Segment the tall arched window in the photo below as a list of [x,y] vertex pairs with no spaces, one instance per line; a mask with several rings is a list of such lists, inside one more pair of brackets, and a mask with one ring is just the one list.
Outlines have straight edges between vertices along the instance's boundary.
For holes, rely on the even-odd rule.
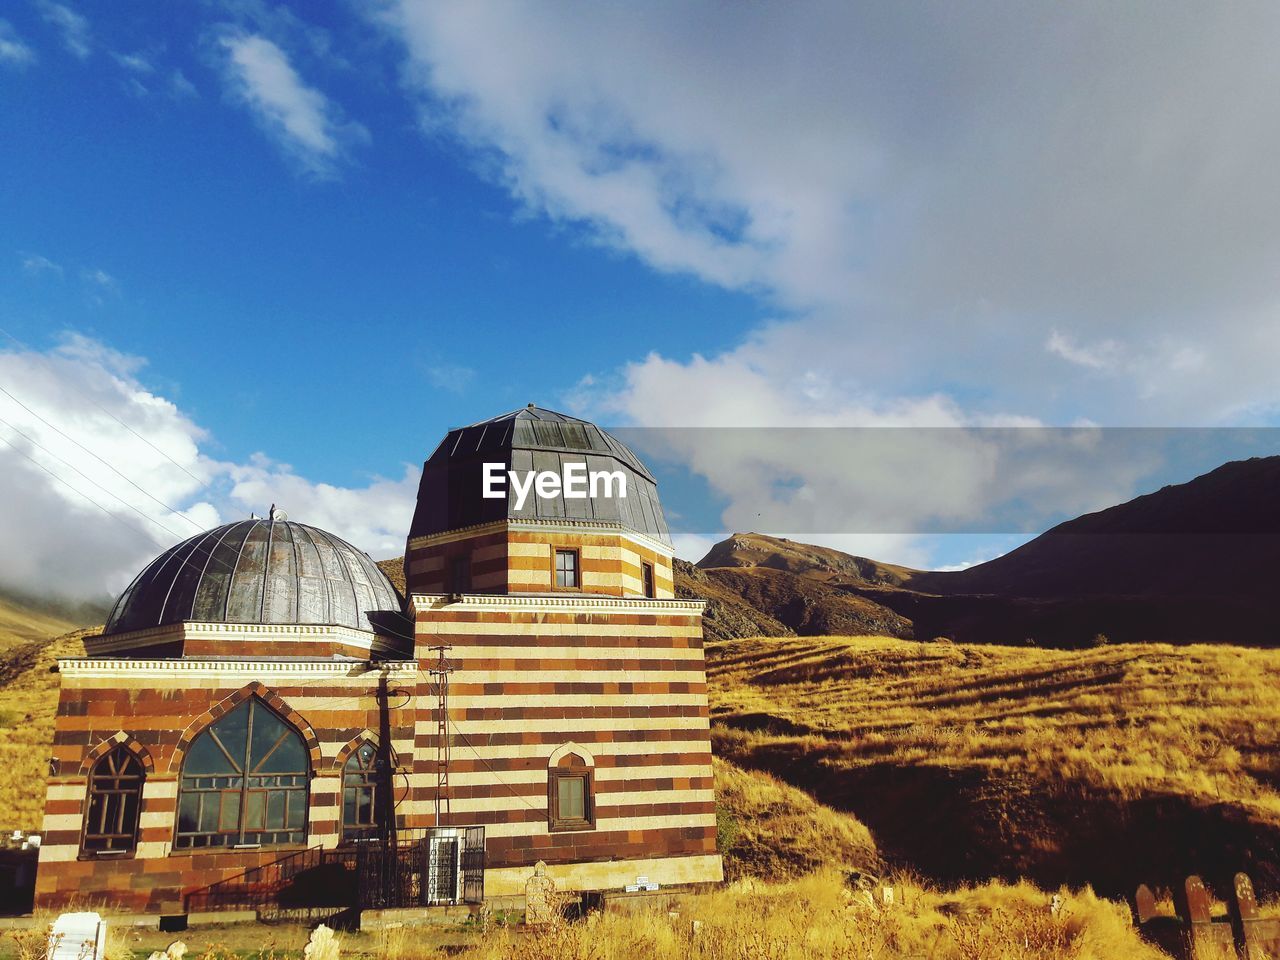
[[209,726],[192,743],[182,767],[175,846],[179,848],[229,847],[251,845],[302,844],[305,840],[309,760],[302,736],[261,700],[253,696]]
[[377,748],[371,743],[366,741],[353,751],[345,763],[343,773],[343,839],[348,840],[360,839],[376,835],[380,817],[379,776]]
[[140,759],[124,746],[118,746],[97,760],[90,771],[82,850],[93,855],[132,853],[136,845],[141,796],[145,774]]

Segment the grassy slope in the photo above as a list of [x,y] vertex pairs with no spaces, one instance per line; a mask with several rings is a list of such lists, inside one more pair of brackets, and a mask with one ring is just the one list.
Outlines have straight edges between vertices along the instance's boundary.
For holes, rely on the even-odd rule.
[[866,822],[886,854],[946,879],[993,875],[1027,875],[1047,884],[1091,881],[1116,894],[1140,880],[1165,881],[1193,871],[1214,875],[1246,866],[1259,884],[1274,892],[1280,876],[1280,652],[1221,647],[1118,646],[1076,651],[918,643],[884,638],[774,638],[725,641],[708,645],[716,752],[741,764],[772,771]]
[[96,632],[96,628],[77,630],[52,640],[38,639],[6,650],[0,665],[0,831],[8,833],[15,829],[38,832],[43,814],[44,792],[57,699],[58,677],[53,670],[57,658],[83,655],[83,636]]

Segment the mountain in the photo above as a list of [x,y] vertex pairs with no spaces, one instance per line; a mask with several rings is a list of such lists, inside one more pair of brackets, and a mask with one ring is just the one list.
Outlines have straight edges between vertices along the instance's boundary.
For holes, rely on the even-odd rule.
[[951,593],[990,593],[1031,597],[1055,597],[1109,594],[1170,596],[1190,591],[1201,595],[1254,597],[1270,588],[1280,565],[1280,456],[1230,462],[1202,476],[1063,523],[1004,556],[959,572],[918,574],[910,581],[914,589]]
[[1271,601],[1280,555],[1280,457],[1230,462],[1200,477],[1061,524],[1003,557],[957,572],[919,571],[762,534],[737,534],[715,545],[697,565],[710,581],[737,594],[754,609],[801,635],[876,633],[902,637],[1077,647],[1107,639],[1140,642],[1227,642],[1275,646],[1280,639],[1280,610]]
[[[64,610],[56,605],[34,600],[19,593],[0,589],[0,652],[11,650],[39,640],[66,633],[93,620],[82,619],[84,609],[79,607],[69,610]],[[96,619],[103,619],[100,613]]]

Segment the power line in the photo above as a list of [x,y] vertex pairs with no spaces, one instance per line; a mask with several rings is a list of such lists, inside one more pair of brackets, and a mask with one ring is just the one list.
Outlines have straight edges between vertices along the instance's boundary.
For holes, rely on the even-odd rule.
[[[197,476],[186,467],[118,417],[73,382],[68,383],[83,397],[93,403],[97,408],[130,433],[146,444],[197,482],[201,484],[201,488],[207,487],[209,482]],[[32,347],[0,326],[0,333],[28,352],[36,352]]]
[[[13,424],[0,417],[0,422],[46,454],[68,467],[84,479],[110,495],[148,521],[155,524],[171,535],[181,539],[181,535],[172,530],[155,518],[149,516],[90,477],[73,464],[47,448]],[[161,545],[159,541],[154,541],[157,545]]]
[[201,529],[198,524],[167,503],[150,493],[106,460],[77,440],[37,413],[1,385],[0,392],[11,399],[30,414],[87,453],[123,479],[140,492],[161,506],[185,520],[199,531]]
[[[51,451],[1,417],[0,422],[12,429],[38,449],[69,467],[89,482],[150,522],[160,527],[184,544],[196,539],[209,532],[203,530],[194,537],[182,539],[181,535],[154,518],[150,517],[115,493],[86,475],[72,464]],[[75,487],[21,450],[13,443],[0,437],[7,445],[55,479],[102,510],[113,518],[146,537],[152,545],[168,551],[168,546],[147,531],[128,523],[103,505]],[[236,568],[199,544],[193,547],[192,553],[200,553],[210,562],[215,562],[234,575]],[[190,560],[189,556],[183,560],[184,565]]]
[[109,516],[129,529],[143,536],[154,545],[159,544],[150,534],[128,522],[112,511],[77,488],[73,486],[23,451],[8,439],[0,435],[0,440],[13,449],[20,455],[40,469]]

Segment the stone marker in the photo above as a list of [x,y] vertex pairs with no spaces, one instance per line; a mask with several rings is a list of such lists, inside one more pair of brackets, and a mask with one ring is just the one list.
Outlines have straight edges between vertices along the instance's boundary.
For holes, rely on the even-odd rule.
[[47,951],[47,960],[102,960],[105,945],[106,925],[99,914],[95,912],[61,914],[51,927]]
[[1187,878],[1184,885],[1187,913],[1186,919],[1193,923],[1212,923],[1212,918],[1209,894],[1203,882],[1199,876],[1192,875]]
[[1145,883],[1136,888],[1135,901],[1137,918],[1139,923],[1144,923],[1153,918],[1157,915],[1156,899],[1150,888]]
[[526,913],[525,921],[527,925],[543,925],[555,919],[555,883],[546,873],[546,863],[540,860],[535,864],[534,873],[527,882],[525,889]]
[[173,942],[163,951],[155,951],[150,954],[147,960],[182,960],[188,950],[187,946],[181,939]]
[[304,960],[340,960],[340,941],[336,938],[333,930],[322,923],[314,929],[303,952]]
[[1241,872],[1234,876],[1234,888],[1236,904],[1236,912],[1242,921],[1258,920],[1258,910],[1256,897],[1251,880],[1245,873]]
[[690,935],[691,939],[696,939],[701,933],[703,925],[703,921],[695,919],[691,921],[690,928]]
[[1050,912],[1051,916],[1056,917],[1060,915],[1064,906],[1064,900],[1061,895],[1055,893],[1050,900]]

